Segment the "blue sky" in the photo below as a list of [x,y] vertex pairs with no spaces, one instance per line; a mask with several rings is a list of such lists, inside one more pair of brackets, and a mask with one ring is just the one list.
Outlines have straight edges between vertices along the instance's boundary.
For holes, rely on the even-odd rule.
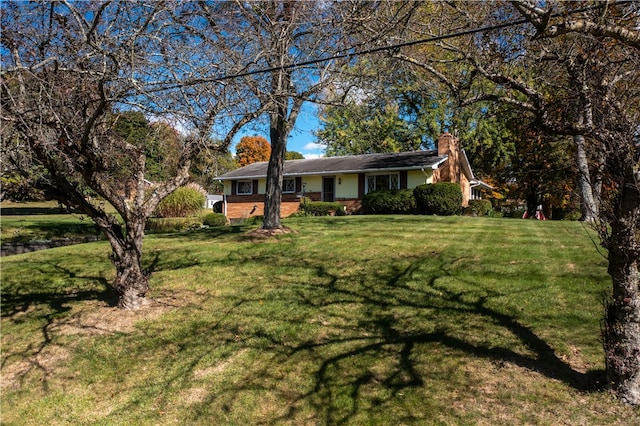
[[[316,158],[324,155],[324,147],[316,143],[316,138],[313,132],[320,127],[317,115],[317,107],[313,104],[306,102],[303,106],[298,116],[294,130],[291,132],[287,146],[287,151],[296,151],[301,153],[307,158]],[[265,125],[263,130],[252,128],[246,130],[242,130],[234,139],[230,148],[230,152],[235,155],[235,146],[243,136],[254,136],[252,135],[262,136],[269,140],[269,128]]]

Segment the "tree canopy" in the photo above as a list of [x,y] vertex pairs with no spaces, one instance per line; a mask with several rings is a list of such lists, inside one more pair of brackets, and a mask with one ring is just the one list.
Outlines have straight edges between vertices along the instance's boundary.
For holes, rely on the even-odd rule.
[[271,146],[265,138],[260,136],[244,136],[236,146],[236,160],[240,167],[248,165],[257,162],[264,162],[269,161],[271,153]]

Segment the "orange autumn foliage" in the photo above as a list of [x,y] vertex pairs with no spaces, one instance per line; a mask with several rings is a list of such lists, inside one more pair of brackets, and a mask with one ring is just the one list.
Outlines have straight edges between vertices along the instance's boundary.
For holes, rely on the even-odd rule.
[[271,153],[271,147],[268,141],[264,137],[258,136],[246,136],[241,138],[240,142],[236,145],[236,156],[239,166],[245,166],[257,162],[269,161]]

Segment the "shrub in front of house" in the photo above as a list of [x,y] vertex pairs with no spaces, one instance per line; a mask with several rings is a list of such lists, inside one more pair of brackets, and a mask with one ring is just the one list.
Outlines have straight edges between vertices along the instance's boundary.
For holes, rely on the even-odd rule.
[[416,201],[412,189],[404,189],[400,190],[376,191],[365,194],[362,200],[362,209],[365,214],[412,214],[416,212]]
[[188,217],[198,214],[202,209],[206,201],[206,191],[199,185],[192,183],[185,186],[178,188],[162,200],[154,212],[156,217],[166,218],[171,217]]
[[312,216],[326,216],[331,215],[342,216],[346,215],[344,207],[341,203],[337,202],[305,202],[300,204],[300,209],[305,215]]
[[493,210],[491,202],[488,200],[484,200],[480,199],[478,200],[469,200],[468,207],[465,211],[468,214],[472,216],[490,216]]
[[180,217],[158,218],[152,218],[148,220],[145,229],[148,233],[167,233],[191,231],[200,229],[202,226],[202,220],[198,217],[194,216],[184,218]]
[[220,213],[209,213],[204,216],[203,223],[204,225],[212,227],[220,226],[224,226],[227,222],[227,219],[225,215]]
[[448,215],[455,215],[460,213],[462,209],[462,193],[461,188],[457,183],[443,182],[432,184],[425,184],[415,187],[413,191],[417,206],[419,212],[423,214]]

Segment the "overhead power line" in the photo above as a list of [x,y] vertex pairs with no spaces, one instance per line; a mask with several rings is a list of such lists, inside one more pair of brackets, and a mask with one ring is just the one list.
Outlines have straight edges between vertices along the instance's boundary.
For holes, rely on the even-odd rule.
[[505,28],[523,24],[529,22],[525,19],[495,25],[482,27],[438,36],[385,46],[377,47],[349,53],[334,55],[317,59],[293,63],[275,67],[266,68],[230,75],[228,75],[213,79],[213,81],[220,81],[238,78],[281,70],[298,68],[339,59],[349,58],[391,50],[422,44],[444,40],[482,32]]
[[[377,47],[349,53],[344,53],[316,59],[288,64],[280,66],[266,68],[229,75],[227,75],[212,79],[213,82],[227,80],[282,70],[298,68],[339,59],[344,59],[412,46],[434,42],[490,31],[502,29],[525,24],[531,22],[526,19],[513,21],[455,32],[437,36],[385,46]],[[620,0],[613,3],[605,3],[573,10],[567,13],[556,13],[548,16],[552,17],[565,16],[603,8],[608,4],[608,6],[632,3],[635,0]]]

